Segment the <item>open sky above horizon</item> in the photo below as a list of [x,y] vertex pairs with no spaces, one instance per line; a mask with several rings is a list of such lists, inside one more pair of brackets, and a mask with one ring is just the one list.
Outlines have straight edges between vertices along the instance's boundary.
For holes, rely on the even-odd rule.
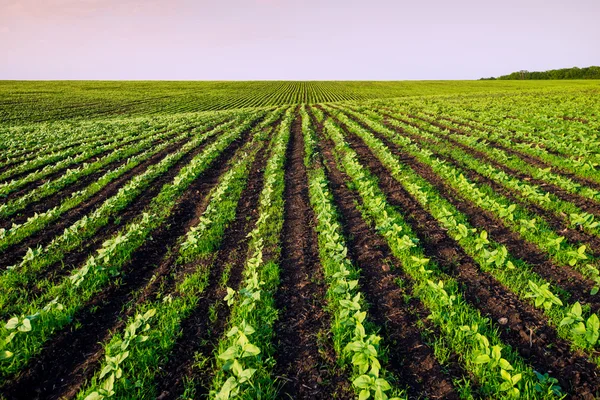
[[0,0],[0,79],[108,79],[219,80],[407,80],[434,79],[475,79],[506,74],[520,69],[543,70],[576,66],[600,65],[600,0],[512,0],[498,1],[464,0],[447,1],[439,0],[408,1],[404,0],[307,0],[303,1],[261,0]]

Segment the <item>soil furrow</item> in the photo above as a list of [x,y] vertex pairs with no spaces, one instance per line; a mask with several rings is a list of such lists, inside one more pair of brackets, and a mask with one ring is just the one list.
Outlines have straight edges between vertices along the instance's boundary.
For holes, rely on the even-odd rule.
[[549,368],[559,380],[563,388],[573,391],[578,396],[587,396],[600,390],[600,378],[597,373],[597,367],[583,355],[570,350],[570,344],[557,336],[556,331],[549,326],[547,319],[542,312],[521,300],[487,273],[480,270],[476,262],[464,252],[431,215],[420,206],[394,179],[365,144],[353,134],[348,132],[347,139],[349,143],[359,155],[359,160],[365,165],[379,178],[380,186],[388,198],[389,202],[403,211],[424,247],[426,255],[436,260],[445,271],[456,278],[464,289],[465,299],[506,329],[500,329],[500,337],[513,346],[539,371],[546,372],[543,368]]
[[[228,167],[227,161],[232,157],[240,146],[249,139],[250,128],[214,160],[211,166],[196,180],[190,186],[178,201],[171,215],[132,256],[131,260],[123,269],[119,285],[111,285],[101,292],[74,317],[74,321],[46,343],[41,353],[31,361],[27,370],[2,388],[7,398],[56,399],[73,396],[84,382],[95,372],[104,353],[102,345],[110,338],[112,333],[122,328],[137,304],[148,298],[171,271],[176,252],[172,248],[177,245],[178,238],[183,235],[202,213],[206,202],[197,199],[204,199]],[[54,368],[46,368],[51,364]]]
[[[283,377],[281,396],[296,399],[331,399],[334,393],[338,393],[338,397],[344,393],[343,383],[348,387],[348,377],[333,375],[335,364],[327,366],[328,360],[320,356],[319,334],[327,334],[330,326],[330,318],[326,311],[326,290],[322,268],[319,261],[318,240],[315,229],[316,220],[308,199],[308,179],[304,161],[304,152],[301,114],[297,114],[292,126],[291,142],[288,147],[287,162],[285,173],[285,209],[282,239],[282,252],[280,277],[281,281],[279,289],[276,294],[276,305],[280,311],[280,315],[275,325],[276,343],[277,343],[275,376]],[[334,357],[331,347],[328,358]]]
[[337,206],[342,216],[345,235],[348,239],[349,252],[354,262],[361,270],[361,289],[369,305],[369,315],[382,329],[386,343],[389,347],[389,363],[386,367],[399,381],[399,385],[405,385],[411,398],[430,397],[428,398],[451,399],[458,398],[452,384],[452,379],[444,373],[432,350],[422,339],[416,322],[426,317],[427,313],[419,301],[405,302],[405,295],[411,296],[405,289],[396,284],[397,278],[410,283],[410,279],[397,268],[389,268],[395,261],[383,239],[368,226],[356,206],[361,200],[345,186],[350,179],[337,168],[332,153],[332,143],[328,140],[321,140],[328,176]]

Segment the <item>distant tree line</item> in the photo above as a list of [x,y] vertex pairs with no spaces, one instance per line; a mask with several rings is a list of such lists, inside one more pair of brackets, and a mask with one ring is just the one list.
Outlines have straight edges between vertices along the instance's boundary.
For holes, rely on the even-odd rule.
[[600,66],[592,66],[584,68],[578,68],[578,67],[558,69],[545,71],[532,71],[523,70],[511,73],[511,74],[498,77],[481,78],[481,80],[547,80],[574,79],[600,79]]

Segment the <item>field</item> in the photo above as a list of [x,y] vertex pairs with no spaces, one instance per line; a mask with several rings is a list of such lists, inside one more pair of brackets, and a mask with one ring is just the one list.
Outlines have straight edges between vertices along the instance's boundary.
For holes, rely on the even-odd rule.
[[0,399],[351,399],[422,399],[557,398],[589,399],[600,398],[600,86],[592,81],[432,82],[0,82],[0,373]]

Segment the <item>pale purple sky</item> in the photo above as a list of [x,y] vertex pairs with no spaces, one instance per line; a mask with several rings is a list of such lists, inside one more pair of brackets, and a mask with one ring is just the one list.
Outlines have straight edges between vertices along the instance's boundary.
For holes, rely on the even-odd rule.
[[600,0],[425,0],[421,1],[391,0],[213,0],[0,0],[0,79],[157,79],[236,80],[240,79],[335,80],[473,79],[504,74],[520,69],[539,70],[576,66],[600,65]]

